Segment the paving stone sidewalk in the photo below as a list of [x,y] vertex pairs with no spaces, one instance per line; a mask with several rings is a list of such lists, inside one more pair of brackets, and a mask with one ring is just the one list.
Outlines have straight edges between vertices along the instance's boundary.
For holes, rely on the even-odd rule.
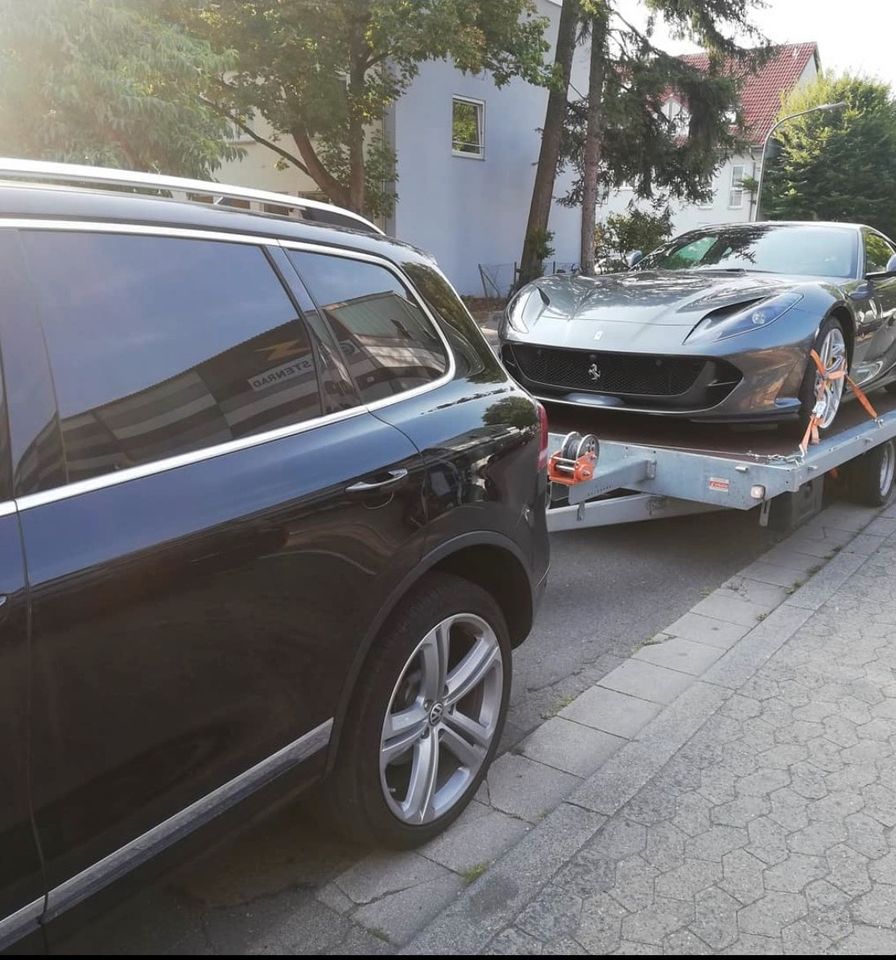
[[[572,773],[581,772],[585,756],[605,745],[590,739],[593,730],[631,738],[402,951],[406,953],[896,954],[896,508],[868,522],[869,514],[839,506],[829,510],[712,596],[531,737],[523,753]],[[842,549],[802,587],[781,571],[813,570],[812,558],[829,556],[832,543]],[[760,608],[778,598],[773,613]]]

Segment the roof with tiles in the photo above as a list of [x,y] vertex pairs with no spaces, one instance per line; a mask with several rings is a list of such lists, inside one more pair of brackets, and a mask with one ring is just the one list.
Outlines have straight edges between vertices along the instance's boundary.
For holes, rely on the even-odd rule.
[[[788,93],[796,86],[806,67],[813,58],[818,65],[818,48],[815,42],[777,46],[768,61],[755,73],[751,74],[731,61],[731,68],[744,76],[741,100],[745,127],[753,142],[761,143],[769,132],[780,109],[783,95]],[[705,52],[681,56],[683,60],[701,69],[708,68],[708,58]]]

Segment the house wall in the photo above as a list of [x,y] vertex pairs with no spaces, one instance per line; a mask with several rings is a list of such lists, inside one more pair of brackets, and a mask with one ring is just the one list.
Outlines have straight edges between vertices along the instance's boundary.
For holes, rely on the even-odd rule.
[[[723,163],[713,176],[713,196],[711,202],[705,205],[679,203],[674,201],[670,204],[674,235],[708,224],[749,222],[752,218],[753,197],[744,190],[739,207],[729,203],[735,165],[743,165],[745,177],[757,177],[759,170],[758,157],[760,152],[756,150],[755,157],[749,154],[733,157]],[[598,210],[598,220],[603,221],[610,214],[626,214],[635,194],[630,188],[613,192]],[[649,209],[649,205],[643,202],[636,202],[635,206],[645,210]]]
[[[425,63],[408,92],[395,104],[393,119],[398,160],[397,203],[394,219],[394,235],[433,253],[460,293],[483,295],[479,265],[483,264],[503,287],[512,282],[514,265],[520,257],[528,215],[548,91],[515,79],[499,90],[488,74],[465,75],[446,62]],[[454,95],[485,101],[484,159],[452,155],[452,99]],[[554,205],[549,226],[554,233],[555,262],[578,262],[579,212]],[[538,0],[539,12],[552,18],[548,39],[555,44],[560,6],[550,0]],[[555,194],[561,196],[568,188],[568,178],[559,177]]]

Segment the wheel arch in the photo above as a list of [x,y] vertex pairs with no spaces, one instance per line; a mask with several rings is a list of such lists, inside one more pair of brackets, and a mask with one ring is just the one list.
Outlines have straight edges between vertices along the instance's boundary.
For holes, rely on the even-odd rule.
[[345,717],[355,692],[361,671],[384,624],[406,595],[429,573],[439,571],[461,577],[479,585],[493,596],[505,615],[513,648],[519,646],[530,632],[534,616],[533,603],[534,587],[527,572],[527,565],[521,550],[513,541],[495,532],[483,531],[459,536],[442,544],[425,556],[391,593],[366,631],[356,652],[339,699],[328,753],[327,773],[333,765],[338,749]]
[[852,312],[844,302],[840,301],[833,306],[827,313],[825,318],[832,317],[839,321],[846,337],[848,355],[850,367],[853,361],[856,337],[857,334],[855,318]]

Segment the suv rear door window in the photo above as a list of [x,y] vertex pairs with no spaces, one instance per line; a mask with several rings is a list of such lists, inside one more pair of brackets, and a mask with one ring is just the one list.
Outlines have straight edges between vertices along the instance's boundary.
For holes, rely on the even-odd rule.
[[369,403],[427,384],[441,377],[449,367],[445,349],[433,325],[405,285],[387,267],[354,258],[288,250],[291,261],[336,335],[364,402]]
[[153,236],[73,232],[32,231],[21,234],[35,280],[43,298],[43,323],[56,394],[70,482],[196,450],[303,421],[321,415],[319,388],[308,335],[291,300],[259,247],[247,244]]

